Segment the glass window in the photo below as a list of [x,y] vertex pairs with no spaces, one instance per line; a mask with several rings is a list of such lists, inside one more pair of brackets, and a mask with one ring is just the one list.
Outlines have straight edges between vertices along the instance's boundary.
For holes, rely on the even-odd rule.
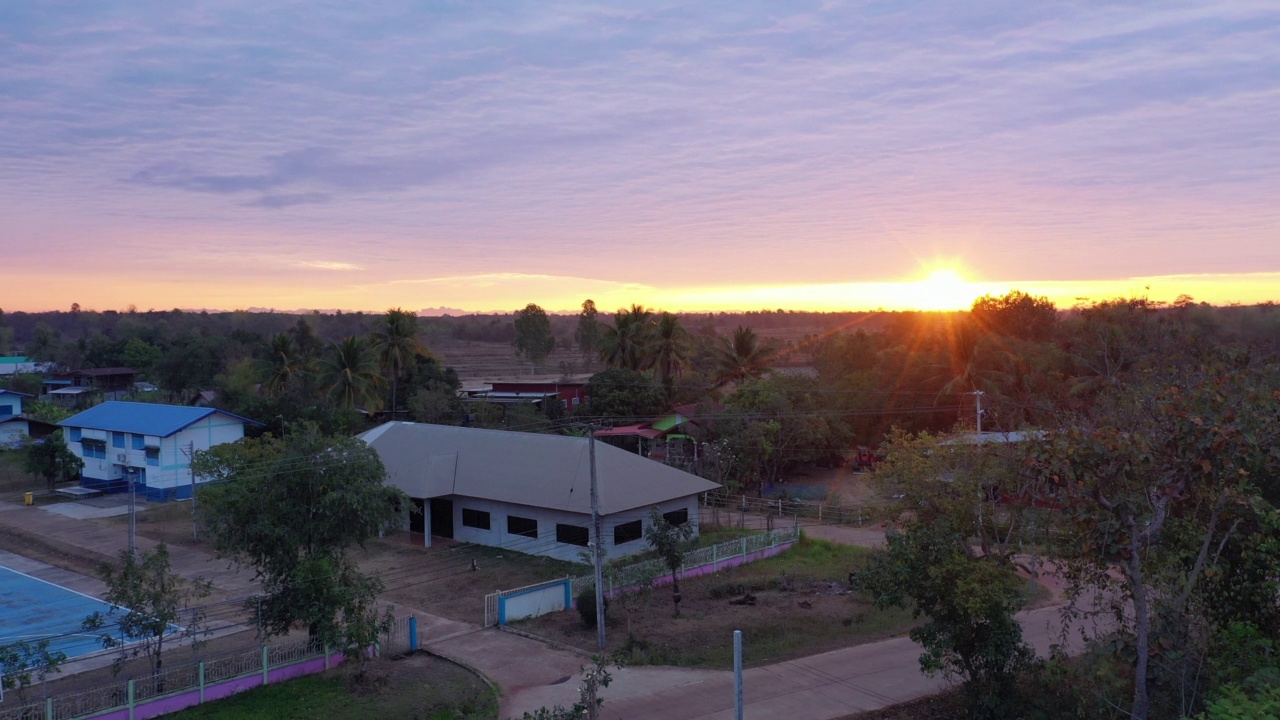
[[663,514],[663,517],[666,522],[674,526],[682,525],[688,522],[689,518],[687,509],[681,509],[668,512]]
[[538,524],[536,519],[508,515],[507,520],[507,530],[508,534],[517,535],[532,538],[538,538]]
[[150,466],[159,466],[160,462],[160,452],[159,448],[150,447],[145,449],[146,460],[146,464]]
[[74,428],[69,428],[69,435],[70,441],[75,442],[79,442],[81,439],[81,428]]
[[589,545],[589,531],[587,527],[562,524],[556,523],[556,538],[557,542],[585,547]]
[[132,450],[143,450],[145,446],[145,436],[135,434],[131,436],[132,446]]
[[643,533],[642,524],[641,520],[634,521],[617,525],[614,529],[614,546],[620,545],[640,539]]
[[123,449],[126,447],[125,438],[126,433],[120,432],[112,432],[112,441],[113,447]]
[[463,508],[462,513],[462,524],[467,527],[490,530],[490,514],[489,512]]

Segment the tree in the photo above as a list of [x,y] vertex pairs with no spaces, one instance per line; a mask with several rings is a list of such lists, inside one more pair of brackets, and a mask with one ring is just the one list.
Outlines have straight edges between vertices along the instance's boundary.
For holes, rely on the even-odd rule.
[[255,367],[262,378],[262,390],[270,397],[277,398],[282,396],[291,383],[295,381],[300,373],[305,372],[305,364],[297,344],[289,333],[281,332],[272,336],[265,345],[263,357],[255,361]]
[[1033,296],[1016,289],[1000,297],[986,295],[974,301],[969,316],[986,332],[1027,340],[1047,340],[1053,335],[1057,321],[1057,310],[1055,305],[1045,297]]
[[399,379],[405,367],[413,361],[414,357],[422,353],[424,349],[417,343],[417,315],[404,311],[399,308],[393,308],[380,317],[372,336],[373,348],[383,369],[389,373],[391,379],[392,395],[391,410],[394,415],[399,409],[397,392]]
[[342,341],[333,343],[328,354],[320,360],[320,384],[329,397],[341,408],[350,409],[357,407],[376,408],[379,401],[377,390],[382,381],[377,363],[366,342],[356,337],[346,337]]
[[665,400],[662,392],[647,374],[633,370],[614,368],[597,373],[590,378],[584,392],[590,397],[588,412],[594,416],[638,420],[650,418],[664,410]]
[[680,324],[677,316],[664,312],[660,317],[654,329],[650,343],[646,349],[645,366],[656,370],[668,398],[672,397],[674,380],[686,369],[690,366],[688,351],[690,340],[688,333]]
[[139,371],[145,377],[149,377],[163,356],[163,352],[160,348],[141,339],[135,337],[129,339],[123,346],[120,353],[120,361],[125,366]]
[[44,438],[27,442],[24,451],[24,470],[31,475],[44,478],[50,491],[54,490],[58,481],[69,482],[77,479],[84,466],[83,461],[68,449],[63,439],[61,429]]
[[719,375],[716,383],[717,387],[763,377],[769,369],[778,349],[770,343],[761,343],[755,332],[749,328],[739,325],[730,337],[722,341],[718,356],[718,365]]
[[[1131,386],[1109,402],[1098,404],[1107,414],[1057,432],[1032,445],[1027,460],[1042,497],[1062,507],[1060,534],[1073,540],[1058,551],[1067,570],[1068,594],[1072,601],[1098,593],[1118,599],[1110,605],[1116,626],[1133,645],[1131,716],[1143,720],[1152,714],[1151,674],[1161,669],[1167,647],[1182,652],[1195,640],[1193,604],[1206,588],[1206,577],[1225,575],[1227,584],[1262,584],[1272,606],[1280,588],[1275,577],[1252,579],[1223,550],[1260,541],[1263,535],[1241,540],[1245,528],[1276,528],[1276,509],[1261,495],[1280,473],[1280,458],[1273,449],[1280,445],[1280,385],[1273,369],[1209,368],[1187,370],[1183,377],[1163,375],[1160,389]],[[1274,535],[1265,540],[1276,548]]]
[[996,718],[1009,716],[1004,704],[1014,697],[1018,675],[1034,666],[1035,652],[1023,641],[1021,627],[1013,616],[1022,604],[1019,582],[1010,565],[993,556],[973,557],[964,550],[965,536],[943,523],[911,523],[904,532],[891,531],[886,534],[887,549],[872,556],[866,568],[854,574],[854,585],[872,597],[878,609],[910,606],[914,617],[927,616],[927,622],[910,630],[910,638],[924,649],[919,661],[923,672],[963,678],[973,706],[974,716]]
[[524,309],[515,312],[514,326],[516,335],[513,343],[518,357],[523,357],[534,366],[541,365],[549,354],[555,349],[555,340],[547,313],[539,306],[530,302]]
[[641,305],[632,305],[629,310],[619,310],[614,313],[614,325],[604,327],[599,344],[600,359],[611,367],[638,371],[642,369],[652,331],[652,313]]
[[261,605],[262,626],[267,635],[286,635],[296,624],[307,628],[311,637],[356,656],[377,638],[378,632],[388,626],[390,614],[379,615],[374,604],[383,584],[376,576],[362,573],[347,553],[398,521],[396,508],[409,502],[402,492],[385,484],[386,472],[376,452],[357,438],[321,435],[315,426],[303,423],[284,438],[266,436],[220,445],[196,454],[191,466],[194,474],[212,480],[199,489],[203,526],[218,555],[254,569],[265,590]]
[[66,660],[66,654],[61,651],[50,650],[50,640],[45,639],[37,641],[20,641],[0,646],[0,688],[17,691],[19,703],[25,702],[27,688],[38,682],[43,682],[50,673],[61,672],[60,667]]
[[574,336],[579,351],[586,359],[599,353],[600,333],[600,324],[598,320],[598,313],[594,300],[588,299],[582,303],[582,311],[578,318]]
[[163,691],[162,669],[164,644],[172,640],[198,638],[203,630],[204,613],[191,609],[190,600],[206,597],[211,592],[212,584],[199,578],[187,581],[172,572],[168,547],[162,542],[153,550],[136,555],[126,550],[120,551],[118,568],[109,564],[102,564],[100,574],[108,589],[104,599],[113,607],[105,614],[96,612],[84,619],[84,631],[98,634],[98,639],[105,649],[120,650],[112,666],[119,673],[127,660],[141,655],[146,657],[153,676],[158,677],[157,692]]
[[645,530],[646,542],[671,573],[672,583],[672,595],[675,615],[680,615],[680,603],[682,598],[679,583],[678,571],[683,565],[686,552],[694,548],[695,530],[693,524],[688,522],[677,525],[670,524],[655,506],[651,511],[648,525]]

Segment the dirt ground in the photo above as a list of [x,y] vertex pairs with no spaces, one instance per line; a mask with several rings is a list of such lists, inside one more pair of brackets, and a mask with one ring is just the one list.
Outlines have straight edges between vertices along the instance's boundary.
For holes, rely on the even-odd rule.
[[[847,590],[847,572],[865,562],[869,550],[808,540],[795,549],[767,560],[683,581],[680,616],[674,616],[671,588],[664,585],[611,603],[607,622],[609,651],[621,653],[632,664],[660,664],[726,669],[732,665],[731,631],[744,630],[745,663],[756,666],[903,634],[913,623],[907,610],[876,611],[869,601]],[[585,627],[577,611],[569,611],[518,622],[514,627],[580,648],[594,648],[597,631]],[[748,595],[754,597],[754,604],[735,604]]]

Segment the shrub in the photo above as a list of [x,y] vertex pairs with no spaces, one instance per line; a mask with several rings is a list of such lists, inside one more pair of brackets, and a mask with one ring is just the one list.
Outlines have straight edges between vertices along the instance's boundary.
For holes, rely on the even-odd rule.
[[[592,587],[581,590],[577,595],[575,601],[575,606],[580,616],[585,627],[590,628],[596,628],[595,595],[595,589]],[[607,615],[610,603],[607,595],[604,599],[604,609],[607,623]]]

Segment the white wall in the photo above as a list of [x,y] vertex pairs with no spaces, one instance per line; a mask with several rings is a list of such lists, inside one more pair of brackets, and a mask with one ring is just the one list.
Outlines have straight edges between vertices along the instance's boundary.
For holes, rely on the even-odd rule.
[[15,420],[0,425],[0,447],[14,447],[21,446],[25,441],[28,436],[28,428],[26,420]]
[[[588,547],[556,542],[556,524],[561,523],[591,528],[591,515],[458,496],[449,496],[453,503],[454,540],[507,548],[528,554],[541,555],[572,562],[580,562]],[[646,506],[604,517],[604,532],[606,560],[648,550],[648,546],[643,537],[643,530],[648,527],[650,507]],[[538,520],[538,539],[507,534],[507,519],[509,515]],[[683,508],[688,510],[689,520],[697,528],[699,515],[696,494],[662,503],[658,506],[661,513]],[[641,520],[641,538],[619,546],[614,544],[614,531],[617,526],[636,520]],[[486,530],[464,526],[462,520],[463,508],[489,512],[490,529]]]

